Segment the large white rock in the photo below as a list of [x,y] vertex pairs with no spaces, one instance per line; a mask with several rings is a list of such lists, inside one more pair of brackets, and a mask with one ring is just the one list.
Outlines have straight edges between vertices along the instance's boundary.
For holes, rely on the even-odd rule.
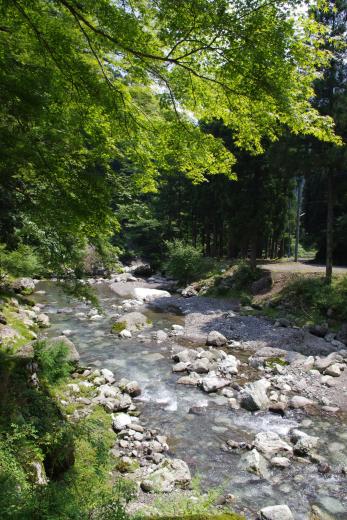
[[258,512],[258,516],[260,520],[294,520],[294,518],[291,511],[287,505],[276,505],[272,506],[269,506],[262,509]]
[[210,372],[207,376],[202,379],[202,387],[204,391],[208,393],[217,391],[217,390],[229,385],[230,385],[230,380],[217,376],[214,372]]
[[123,330],[127,330],[131,332],[135,332],[140,330],[151,325],[149,321],[145,315],[139,312],[135,311],[136,312],[131,312],[122,316],[118,318],[113,326],[111,331],[117,333],[121,332]]
[[287,443],[281,439],[277,433],[273,432],[261,432],[256,435],[254,442],[255,448],[266,456],[268,457],[272,457],[276,454],[281,452],[285,452],[289,454],[293,454],[293,448]]
[[150,301],[154,299],[165,297],[169,297],[171,296],[169,292],[164,290],[155,289],[147,288],[134,288],[132,292],[134,296],[138,299],[145,301]]
[[217,331],[212,331],[208,334],[206,342],[207,345],[216,346],[218,347],[227,344],[227,339],[222,334]]
[[269,407],[270,401],[266,393],[267,389],[270,387],[270,383],[266,379],[262,379],[248,384],[243,388],[241,402],[242,407],[250,411],[265,410]]
[[80,358],[80,356],[73,342],[70,340],[65,336],[62,335],[49,339],[49,344],[48,348],[53,347],[57,344],[60,343],[64,344],[67,347],[68,351],[67,359],[71,362],[78,362]]
[[139,420],[138,418],[134,417],[131,416],[125,413],[119,413],[117,414],[112,416],[113,421],[112,423],[113,429],[117,432],[121,431],[122,430],[130,424],[134,422],[138,422]]
[[159,468],[148,475],[141,483],[141,487],[145,492],[158,493],[168,492],[172,491],[175,487],[186,488],[189,484],[191,480],[191,475],[188,466],[183,460],[177,459],[166,459],[157,467]]
[[242,458],[240,463],[242,467],[246,470],[259,476],[265,479],[269,479],[270,475],[268,468],[266,459],[254,448],[253,450],[248,453]]

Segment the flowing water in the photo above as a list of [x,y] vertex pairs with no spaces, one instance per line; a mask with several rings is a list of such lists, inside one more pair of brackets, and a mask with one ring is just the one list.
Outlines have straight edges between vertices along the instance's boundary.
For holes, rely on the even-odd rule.
[[[121,299],[115,295],[106,283],[96,285],[97,290],[104,313],[102,319],[93,321],[80,313],[87,313],[91,309],[85,304],[68,298],[54,282],[42,282],[36,287],[47,292],[35,295],[36,302],[45,304],[44,312],[49,314],[52,325],[47,331],[48,336],[57,336],[65,329],[71,329],[72,333],[70,337],[80,352],[81,364],[112,369],[118,380],[122,377],[139,381],[143,394],[135,401],[142,414],[142,422],[168,436],[171,454],[186,461],[194,475],[199,473],[203,487],[220,486],[223,493],[232,493],[236,498],[234,508],[244,512],[248,518],[254,518],[254,513],[263,506],[285,503],[293,510],[296,520],[308,519],[309,504],[317,504],[338,520],[347,519],[347,478],[334,472],[324,476],[317,471],[317,465],[305,462],[295,462],[289,469],[272,469],[270,480],[265,480],[242,469],[239,464],[243,453],[238,450],[232,453],[223,452],[220,447],[228,439],[250,442],[259,431],[273,431],[285,436],[291,428],[298,427],[307,433],[319,436],[321,440],[320,452],[334,468],[347,464],[347,440],[346,417],[309,417],[299,412],[292,412],[285,418],[265,412],[253,414],[243,410],[235,411],[228,408],[227,399],[219,395],[209,395],[196,388],[175,384],[179,376],[172,373],[172,363],[167,342],[158,343],[151,341],[149,333],[143,333],[147,338],[135,337],[125,340],[109,333]],[[153,323],[153,330],[170,329],[172,324],[183,324],[183,318],[172,314],[158,313],[141,307],[140,311],[146,314]],[[204,408],[199,414],[188,413],[192,406]]]

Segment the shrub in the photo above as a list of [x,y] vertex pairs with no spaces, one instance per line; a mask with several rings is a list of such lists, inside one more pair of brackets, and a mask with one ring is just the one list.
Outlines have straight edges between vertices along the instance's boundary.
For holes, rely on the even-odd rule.
[[204,272],[204,259],[201,251],[190,244],[186,244],[180,240],[173,240],[175,241],[165,243],[167,248],[168,255],[168,259],[164,266],[167,273],[177,280],[181,283],[186,284],[198,279]]
[[6,246],[2,243],[0,246],[0,273],[7,273],[14,276],[40,276],[44,271],[43,267],[37,254],[33,248],[27,245],[20,245],[16,250],[10,251],[6,250]]
[[37,341],[34,347],[35,353],[35,357],[38,362],[40,371],[40,378],[45,380],[48,384],[53,384],[67,377],[71,371],[72,367],[71,363],[67,360],[69,349],[63,342],[58,342],[51,345],[45,341]]

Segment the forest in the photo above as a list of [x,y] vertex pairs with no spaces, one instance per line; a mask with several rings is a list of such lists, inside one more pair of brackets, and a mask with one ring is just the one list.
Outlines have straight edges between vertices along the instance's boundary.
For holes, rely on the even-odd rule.
[[[80,367],[71,358],[68,334],[61,333],[54,349],[49,343],[60,330],[60,319],[42,317],[42,308],[61,302],[67,332],[73,327],[64,309],[76,300],[90,306],[90,314],[77,306],[81,320],[104,320],[110,309],[102,310],[104,293],[92,288],[99,276],[120,297],[130,296],[116,285],[140,282],[139,289],[160,290],[159,301],[169,295],[216,298],[211,309],[196,307],[203,320],[211,313],[232,311],[236,298],[241,313],[257,320],[271,320],[285,335],[273,341],[259,336],[266,348],[282,347],[290,327],[302,329],[335,349],[338,377],[345,367],[347,306],[346,276],[347,252],[347,0],[0,0],[0,393],[0,518],[125,520],[134,514],[127,506],[137,493],[133,481],[123,477],[134,465],[127,455],[117,460],[118,479],[108,478],[114,469],[107,455],[114,443],[108,405],[106,401],[79,418],[79,407],[94,403],[96,387],[116,383],[108,367],[82,351]],[[265,283],[258,294],[266,293],[268,281],[263,265],[293,265],[312,267],[313,277],[300,278],[271,275],[269,300],[257,295],[256,283]],[[208,483],[208,492],[196,491],[201,508],[181,497],[179,515],[224,514],[211,508],[217,496]],[[160,326],[150,313],[133,329],[117,315],[111,329],[122,345],[143,327]],[[130,401],[121,411],[130,411],[138,394],[117,383],[117,394],[102,397]],[[111,310],[123,313],[142,301],[131,284],[132,299],[115,301]],[[274,354],[263,368],[278,374],[291,361]],[[247,501],[224,519],[255,518]],[[282,509],[277,517],[259,513],[261,519],[282,520],[295,518]],[[336,377],[316,362],[310,367],[326,378]],[[150,511],[147,516],[172,517],[172,510],[162,505],[161,513]],[[332,354],[318,344],[311,357]],[[305,347],[292,349],[307,357],[311,354],[304,338]],[[212,347],[226,346],[226,339],[203,343]],[[255,341],[251,327],[249,337],[237,336],[232,341]],[[222,317],[221,330],[203,329],[228,337]],[[78,398],[71,396],[76,382],[83,385]],[[289,282],[280,296],[271,288]],[[313,510],[310,520],[326,519]],[[178,322],[168,335],[180,335]],[[343,519],[346,508],[330,518]],[[193,374],[187,354],[183,361]],[[238,373],[239,359],[230,375]],[[139,439],[146,435],[138,424]],[[183,363],[173,350],[173,360]],[[46,291],[51,300],[40,300]],[[210,372],[199,366],[198,374]]]

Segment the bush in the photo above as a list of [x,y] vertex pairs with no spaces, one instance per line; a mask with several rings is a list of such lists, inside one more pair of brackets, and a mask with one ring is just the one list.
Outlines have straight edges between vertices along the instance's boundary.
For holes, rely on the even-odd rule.
[[175,241],[165,243],[167,248],[168,255],[168,259],[164,266],[167,273],[184,285],[198,279],[204,274],[205,268],[205,262],[201,251],[190,244],[186,244],[180,240],[173,240]]
[[53,345],[49,345],[46,341],[37,341],[34,347],[35,353],[35,357],[39,365],[40,374],[40,378],[51,384],[57,383],[60,380],[67,378],[72,368],[72,364],[67,360],[69,349],[63,342],[58,342]]
[[245,261],[240,261],[237,265],[232,277],[232,287],[237,290],[245,290],[250,289],[252,283],[258,280],[262,275],[262,271],[259,269],[252,269],[249,263]]
[[8,273],[9,274],[16,277],[21,276],[40,276],[44,271],[44,269],[37,254],[33,248],[27,245],[20,245],[16,250],[10,251],[6,250],[6,246],[2,243],[0,246],[0,274]]
[[303,277],[297,276],[292,282],[285,287],[280,297],[280,301],[283,301],[291,307],[293,313],[297,315],[301,315],[305,321],[309,320],[314,322],[325,321],[327,317],[328,310],[332,312],[332,317],[338,321],[347,321],[347,276],[334,278],[331,285],[326,284],[325,279],[321,278]]

